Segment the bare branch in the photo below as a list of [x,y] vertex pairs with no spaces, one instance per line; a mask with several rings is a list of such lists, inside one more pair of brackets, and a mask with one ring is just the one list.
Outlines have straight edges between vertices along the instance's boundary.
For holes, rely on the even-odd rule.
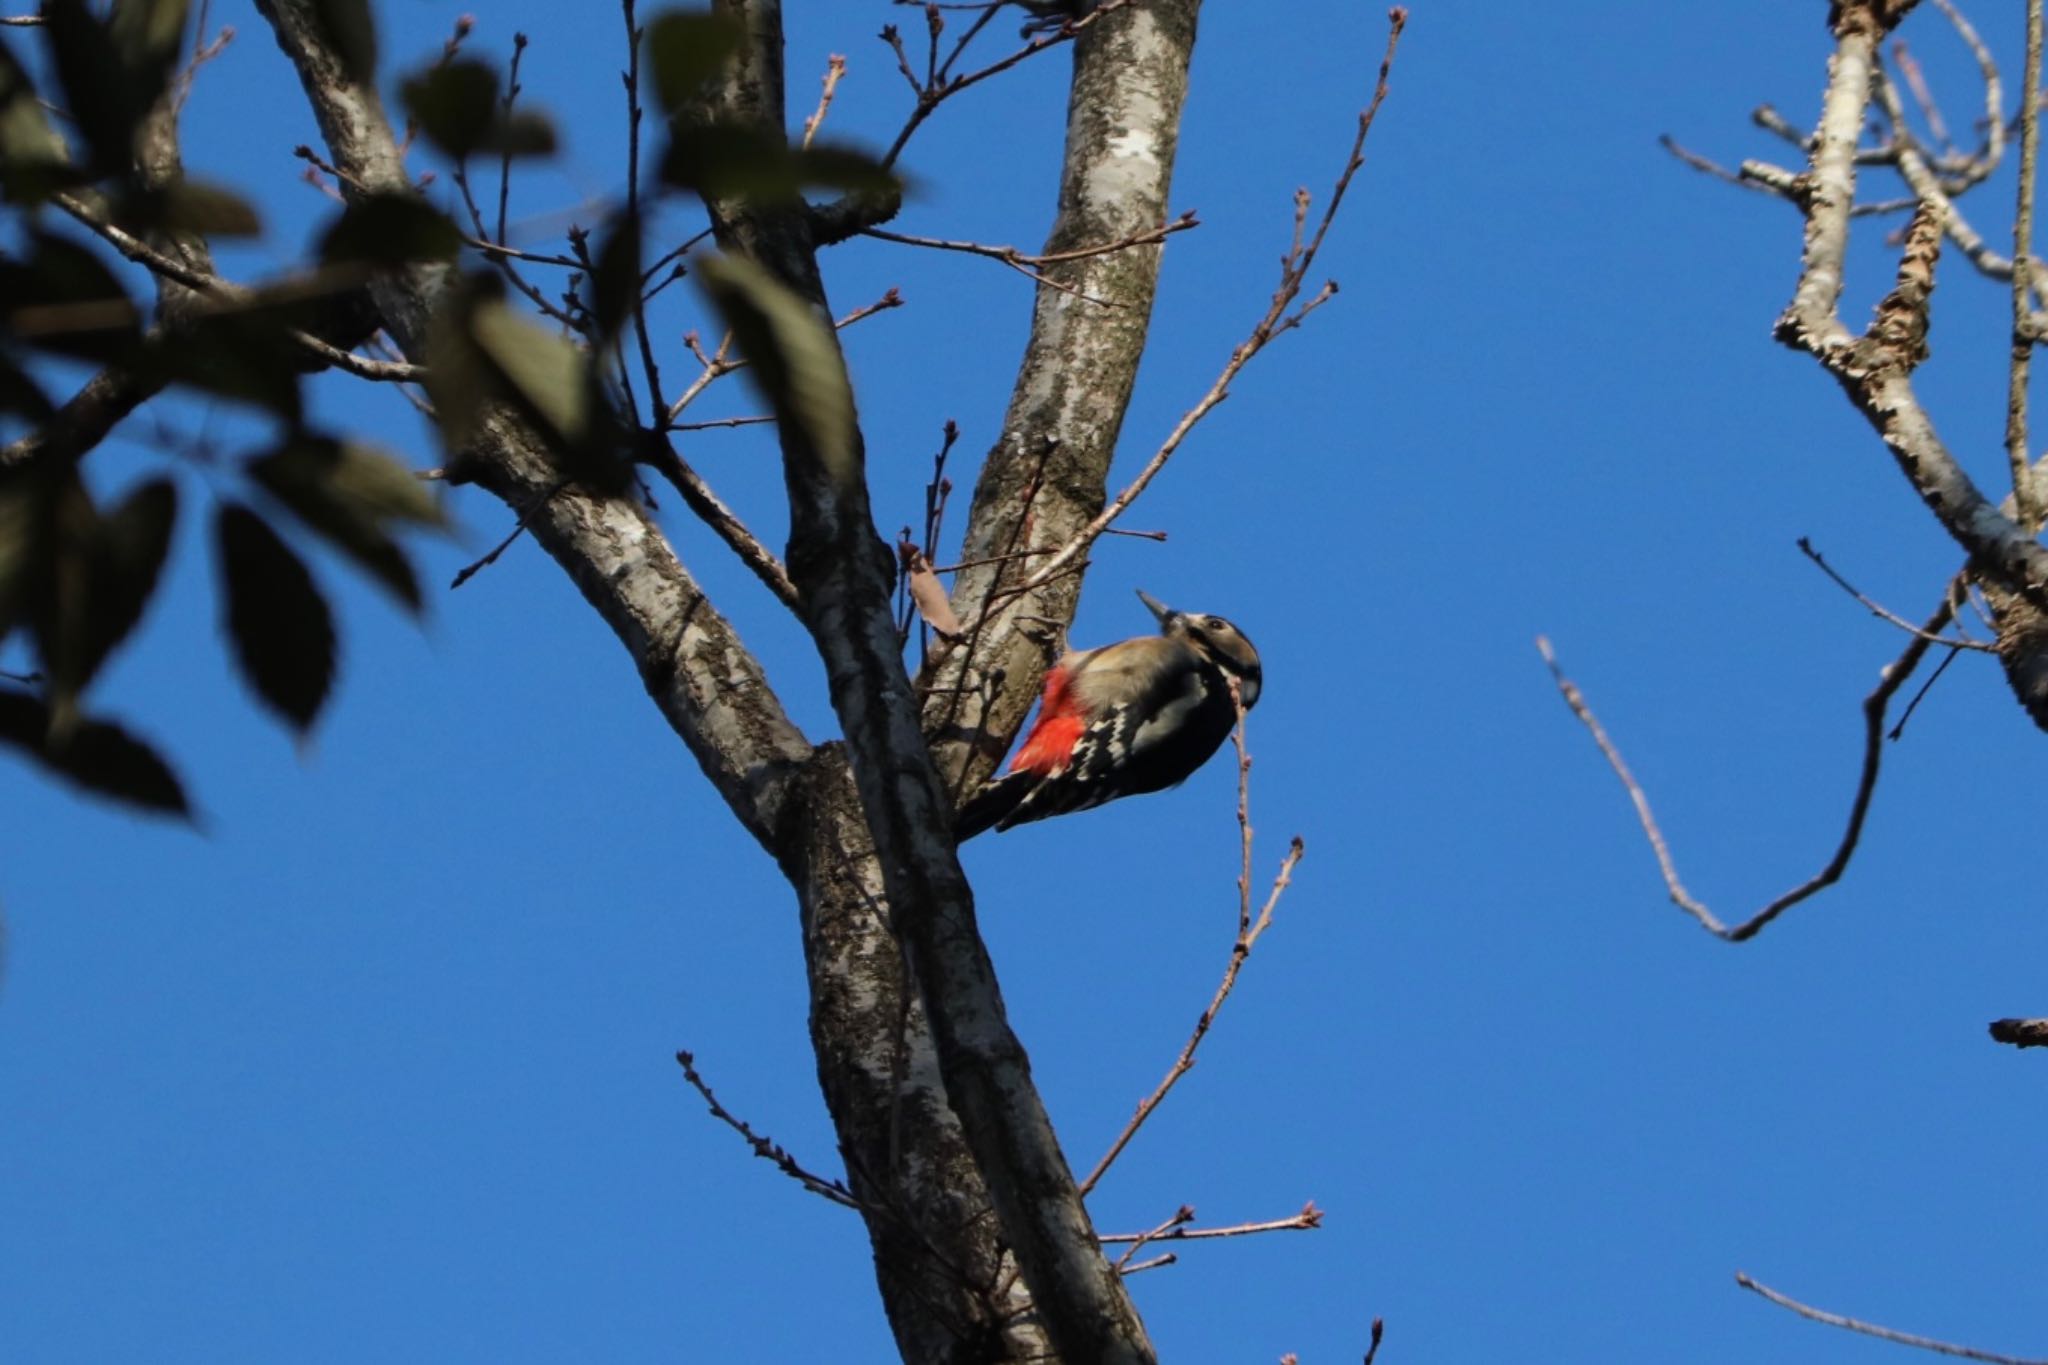
[[685,1079],[705,1101],[712,1115],[740,1135],[758,1157],[772,1162],[780,1170],[808,1191],[843,1207],[859,1210],[864,1207],[843,1182],[818,1176],[804,1167],[781,1145],[759,1133],[724,1107],[695,1067],[693,1055],[687,1051],[678,1051],[675,1055]]
[[1010,593],[1019,596],[1044,585],[1078,557],[1131,505],[1163,468],[1197,423],[1228,396],[1229,386],[1246,364],[1277,335],[1299,324],[1300,319],[1336,292],[1333,282],[1290,317],[1287,311],[1296,300],[1356,172],[1362,167],[1364,144],[1387,93],[1390,70],[1408,13],[1398,5],[1390,11],[1389,35],[1372,98],[1358,117],[1356,134],[1344,167],[1334,185],[1312,239],[1304,246],[1300,241],[1302,214],[1297,210],[1295,244],[1283,259],[1282,278],[1266,313],[1232,355],[1206,394],[1187,412],[1129,484],[1100,513]]
[[1954,145],[1938,102],[1927,82],[1922,68],[1903,40],[1895,40],[1893,47],[1894,61],[1914,98],[1931,135],[1942,147],[1945,153],[1954,151]]
[[[59,192],[51,200],[133,262],[143,265],[160,277],[217,300],[225,310],[244,305],[255,297],[251,290],[194,267],[152,247],[108,221],[75,195]],[[287,328],[284,333],[296,345],[321,362],[361,378],[382,382],[417,382],[427,374],[424,365],[381,361],[355,355],[299,328]],[[360,273],[326,266],[306,278],[289,283],[292,291],[306,295],[328,294],[338,296],[362,285]]]
[[1249,817],[1249,780],[1251,757],[1245,743],[1245,712],[1233,679],[1230,687],[1238,718],[1232,736],[1238,767],[1238,822],[1240,834],[1240,868],[1238,878],[1238,928],[1222,979],[1175,1060],[1154,1090],[1140,1102],[1130,1119],[1079,1186],[1084,1195],[1091,1192],[1181,1078],[1193,1067],[1199,1048],[1232,990],[1255,944],[1270,925],[1275,909],[1306,849],[1299,835],[1293,838],[1263,905],[1254,919],[1251,891],[1253,832]]
[[1812,545],[1808,538],[1802,536],[1797,542],[1798,549],[1827,576],[1873,615],[1927,643],[1946,646],[1952,649],[1967,649],[1998,653],[1996,646],[1969,638],[1930,633],[1865,596],[1836,571]]
[[[790,575],[798,587],[801,616],[825,667],[893,926],[907,950],[930,1026],[945,1092],[981,1174],[1002,1238],[1015,1256],[1036,1314],[1063,1357],[1115,1365],[1149,1365],[1156,1358],[1129,1295],[1092,1240],[1092,1227],[1029,1071],[1028,1059],[1008,1020],[951,832],[952,810],[919,724],[915,692],[907,683],[892,607],[893,563],[875,530],[860,434],[850,420],[826,441],[802,422],[778,423],[790,514]],[[772,138],[784,137],[781,9],[776,0],[723,1],[721,8],[746,25],[739,57],[711,82],[707,102],[717,116]],[[749,259],[814,309],[827,306],[807,212],[712,196],[706,200],[722,249]]]
[[1941,239],[1948,229],[1948,214],[1925,198],[1908,229],[1894,287],[1861,337],[1850,333],[1838,314],[1856,178],[1857,141],[1874,88],[1882,83],[1875,61],[1876,45],[1899,13],[1872,0],[1846,0],[1838,6],[1837,45],[1801,200],[1807,219],[1801,275],[1793,298],[1777,322],[1777,337],[1788,346],[1807,351],[1838,379],[1890,449],[1899,468],[1952,537],[1984,567],[2038,602],[2048,601],[2048,551],[1986,499],[1935,432],[1910,383],[1913,370],[1925,356],[1929,304]]
[[846,70],[846,56],[832,53],[828,58],[827,69],[823,78],[819,102],[815,110],[805,121],[800,145],[805,148],[810,147],[830,108],[836,89]]
[[[716,351],[708,355],[703,351],[700,338],[693,330],[684,337],[685,343],[703,368],[699,375],[667,410],[665,429],[684,429],[673,422],[714,381],[749,365],[747,358],[730,356],[732,337],[728,334],[722,338]],[[904,306],[898,287],[891,286],[878,300],[857,308],[838,319],[834,325],[836,330],[843,330],[877,313]]]
[[713,530],[776,597],[794,611],[799,608],[798,593],[782,563],[753,534],[665,438],[650,435],[646,441],[646,460],[677,490],[691,510]]
[[1960,167],[1945,161],[1943,170],[1954,170],[1959,173],[1949,188],[1951,193],[1957,193],[1990,175],[2003,157],[2005,129],[2000,74],[1990,52],[1970,23],[1951,0],[1934,0],[1972,54],[1982,75],[1985,95],[1982,142],[1977,152],[1966,158]]
[[1169,1219],[1144,1233],[1098,1236],[1097,1241],[1106,1244],[1114,1242],[1129,1242],[1129,1247],[1113,1264],[1113,1269],[1120,1273],[1128,1267],[1139,1250],[1152,1241],[1173,1231],[1180,1229],[1195,1216],[1192,1206],[1182,1205]]
[[2020,111],[2020,157],[2015,218],[2012,281],[2012,325],[2006,427],[2005,433],[2012,490],[2020,527],[2031,534],[2043,524],[2043,509],[2030,469],[2027,410],[2029,364],[2037,336],[2033,327],[2030,298],[2031,246],[2036,182],[2040,102],[2037,96],[2041,74],[2043,31],[2042,0],[2027,0],[2024,90],[2029,91]]
[[871,227],[862,229],[861,235],[912,246],[978,255],[997,260],[1038,283],[1060,289],[1099,305],[1115,306],[1114,301],[1091,297],[1038,269],[1056,262],[1079,260],[1140,246],[1161,244],[1169,234],[1199,226],[1195,214],[1190,210],[1171,222],[1129,234],[1115,241],[1063,251],[1034,255],[1022,252],[1016,247],[902,234]]
[[1737,1272],[1735,1278],[1738,1285],[1809,1320],[1899,1344],[1940,1354],[2001,1365],[2048,1365],[2048,1361],[2037,1358],[2023,1358],[1981,1350],[1902,1332],[1808,1306],[1758,1282],[1745,1273]]
[[[946,71],[992,14],[983,14],[942,65],[930,63],[926,80],[921,82],[912,74],[898,38],[892,42],[901,70],[918,95],[914,109],[882,158],[883,166],[893,166],[914,133],[945,100],[1006,71],[1041,52],[1073,40],[1108,17],[1132,4],[1134,0],[1106,0],[1086,17],[1032,39],[1021,48],[986,67],[964,75],[948,77]],[[895,34],[893,24],[882,31],[886,42]],[[937,32],[933,30],[932,39],[936,44]]]
[[1283,1218],[1207,1228],[1187,1226],[1195,1216],[1192,1208],[1184,1206],[1167,1222],[1147,1232],[1134,1234],[1104,1234],[1097,1239],[1105,1244],[1132,1243],[1132,1250],[1151,1242],[1230,1238],[1276,1231],[1320,1229],[1324,1213],[1311,1201],[1297,1213]]
[[1941,606],[1917,632],[1897,659],[1882,670],[1880,683],[1863,701],[1865,752],[1844,833],[1827,863],[1812,877],[1768,903],[1753,916],[1731,927],[1724,924],[1704,905],[1691,896],[1680,879],[1663,834],[1651,812],[1647,796],[1573,682],[1565,676],[1547,638],[1538,636],[1536,643],[1567,705],[1585,726],[1628,793],[1663,876],[1669,898],[1713,935],[1733,943],[1748,940],[1786,910],[1836,882],[1846,869],[1856,849],[1879,776],[1884,740],[1884,719],[1891,699],[1924,657],[1932,639],[1952,618],[1951,597],[1945,597]]
[[1741,189],[1786,198],[1784,189],[1762,177],[1739,174],[1704,156],[1692,151],[1681,144],[1671,135],[1667,133],[1658,136],[1659,145],[1680,162],[1697,171]]

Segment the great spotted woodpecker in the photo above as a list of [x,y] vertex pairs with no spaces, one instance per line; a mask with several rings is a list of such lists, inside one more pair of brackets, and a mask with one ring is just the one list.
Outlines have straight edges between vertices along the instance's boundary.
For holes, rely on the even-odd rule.
[[1234,679],[1242,705],[1248,710],[1260,696],[1262,672],[1257,650],[1237,628],[1219,616],[1176,612],[1141,591],[1137,594],[1159,620],[1161,633],[1064,655],[1047,673],[1035,723],[1004,775],[986,784],[963,804],[955,819],[955,837],[961,841],[992,827],[1001,832],[1019,824],[1179,784],[1206,762],[1233,729],[1236,716],[1229,685]]

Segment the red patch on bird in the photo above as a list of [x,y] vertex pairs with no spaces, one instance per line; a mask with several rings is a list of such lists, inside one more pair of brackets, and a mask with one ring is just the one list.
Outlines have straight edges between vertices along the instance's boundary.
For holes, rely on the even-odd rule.
[[1075,708],[1076,700],[1069,685],[1070,675],[1065,668],[1056,666],[1047,673],[1036,723],[1009,765],[1010,770],[1050,775],[1064,769],[1085,727],[1084,720]]
[[1027,771],[1051,776],[1064,769],[1084,728],[1084,722],[1077,714],[1041,719],[1009,765],[1012,771]]

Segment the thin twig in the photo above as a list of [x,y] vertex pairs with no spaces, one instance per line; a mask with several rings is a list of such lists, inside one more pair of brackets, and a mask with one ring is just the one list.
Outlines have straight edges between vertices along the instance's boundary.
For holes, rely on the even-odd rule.
[[928,82],[920,82],[912,72],[894,24],[885,27],[881,34],[895,51],[900,68],[918,99],[900,132],[880,160],[883,167],[892,167],[917,129],[944,100],[1008,70],[1040,52],[1069,41],[1110,14],[1130,6],[1135,0],[1107,0],[1087,16],[1033,39],[1023,47],[988,66],[967,74],[948,77],[946,72],[965,45],[988,22],[988,14],[977,20],[944,63],[931,69]]
[[1924,71],[1903,40],[1895,40],[1892,48],[1894,61],[1905,80],[1921,112],[1930,134],[1941,146],[1945,154],[1954,152],[1954,144],[1938,104],[1926,80]]
[[1138,246],[1160,244],[1171,234],[1200,226],[1195,212],[1187,211],[1172,221],[1133,233],[1115,241],[1050,253],[1032,254],[1010,245],[994,245],[965,240],[944,239],[894,232],[878,228],[862,228],[862,235],[905,245],[977,255],[1000,261],[1044,282],[1035,267],[1096,257]]
[[676,488],[689,508],[719,536],[778,599],[793,610],[799,609],[799,594],[783,565],[664,438],[652,435],[647,438],[648,462]]
[[841,1206],[857,1210],[865,1207],[841,1181],[823,1178],[807,1170],[785,1149],[766,1136],[757,1133],[744,1121],[725,1108],[695,1068],[693,1055],[687,1051],[678,1051],[675,1055],[685,1079],[706,1102],[713,1116],[731,1128],[743,1138],[758,1157],[769,1161],[808,1191]]
[[1235,985],[1237,977],[1255,945],[1271,923],[1275,909],[1306,849],[1300,836],[1294,837],[1256,919],[1252,913],[1251,876],[1253,833],[1249,818],[1249,780],[1251,757],[1245,743],[1245,711],[1234,679],[1230,689],[1238,715],[1232,736],[1238,764],[1238,820],[1240,832],[1240,869],[1238,877],[1238,928],[1222,980],[1172,1065],[1152,1092],[1137,1107],[1135,1112],[1078,1188],[1085,1197],[1092,1190],[1185,1073],[1194,1066],[1197,1051]]
[[[728,358],[733,338],[729,332],[722,338],[716,352],[708,355],[702,349],[701,338],[693,331],[685,334],[684,343],[703,368],[700,374],[667,409],[665,428],[673,428],[674,419],[714,381],[748,365],[747,358]],[[903,306],[904,302],[897,287],[892,286],[875,302],[857,308],[834,322],[835,330],[842,330],[876,313]]]
[[676,431],[696,431],[746,426],[770,423],[776,419],[771,415],[757,415],[672,424],[669,429]]
[[1130,1264],[1137,1252],[1150,1242],[1181,1228],[1195,1217],[1192,1206],[1182,1205],[1165,1221],[1144,1233],[1115,1235],[1097,1238],[1098,1242],[1106,1244],[1113,1241],[1130,1243],[1127,1249],[1113,1264],[1113,1270],[1122,1271]]
[[1921,628],[1864,595],[1835,570],[1813,546],[1808,538],[1801,536],[1796,543],[1802,553],[1836,584],[1878,618],[1928,643],[1946,646],[1955,649],[1970,649],[1992,653],[1999,652],[1995,645],[1965,637],[1961,638],[1923,632]]
[[526,530],[532,518],[567,486],[566,481],[556,484],[521,513],[512,530],[484,556],[461,569],[450,583],[450,591],[458,589],[483,569],[495,563]]
[[1299,324],[1301,318],[1332,296],[1337,286],[1332,282],[1291,317],[1287,313],[1297,298],[1356,172],[1364,165],[1364,144],[1388,91],[1389,74],[1408,13],[1398,5],[1389,12],[1390,30],[1371,100],[1358,116],[1356,133],[1343,169],[1336,180],[1312,239],[1302,246],[1300,236],[1306,201],[1297,195],[1296,240],[1283,260],[1282,278],[1265,314],[1231,356],[1205,395],[1184,415],[1132,481],[1046,562],[1020,583],[998,595],[1005,599],[1036,591],[1067,569],[1135,500],[1163,468],[1196,425],[1228,396],[1230,385],[1238,374],[1273,338]]
[[[520,94],[519,71],[522,58],[529,41],[525,33],[515,31],[513,38],[513,53],[510,59],[506,90],[502,99],[500,116],[509,125],[516,97]],[[496,210],[496,241],[503,242],[507,240],[507,219],[512,156],[512,140],[508,137],[501,152],[500,174]]]
[[1660,146],[1679,161],[1695,170],[1736,187],[1755,192],[1777,195],[1779,190],[1754,178],[1741,175],[1702,155],[1689,150],[1668,133],[1659,135],[1658,140]]
[[1627,791],[1660,868],[1670,899],[1711,933],[1729,942],[1748,940],[1783,912],[1837,881],[1854,855],[1875,790],[1882,758],[1885,714],[1891,699],[1931,647],[1929,639],[1953,618],[1949,597],[1942,604],[1894,662],[1882,670],[1880,683],[1864,700],[1865,745],[1863,759],[1845,830],[1828,862],[1812,877],[1768,903],[1752,917],[1731,927],[1725,925],[1687,891],[1679,877],[1666,840],[1651,811],[1648,798],[1576,686],[1562,671],[1548,639],[1539,635],[1536,643],[1566,704],[1591,733],[1595,743]]
[[1968,20],[1950,0],[1934,0],[1977,62],[1984,83],[1986,112],[1982,123],[1983,140],[1978,151],[1958,163],[1944,162],[1944,170],[1955,170],[1957,174],[1948,187],[1951,194],[1959,193],[1989,176],[2001,161],[2004,150],[2005,123],[2003,114],[2001,76],[1989,50]]
[[[162,253],[122,229],[100,218],[85,202],[67,193],[56,193],[50,199],[127,258],[157,274],[232,306],[252,302],[252,291]],[[365,379],[381,382],[416,382],[426,377],[427,367],[407,363],[372,360],[352,354],[300,328],[284,328],[284,335],[295,345],[333,367]],[[325,267],[306,279],[293,281],[291,288],[308,297],[321,292],[341,293],[356,281],[337,267]]]
[[806,149],[810,147],[829,110],[837,87],[845,72],[847,58],[840,54],[829,54],[826,74],[822,79],[822,88],[819,102],[815,110],[805,121],[800,146]]
[[1154,1258],[1116,1267],[1117,1274],[1125,1278],[1144,1271],[1161,1268],[1175,1264],[1179,1259],[1177,1253],[1166,1253]]
[[1927,1351],[1999,1365],[2048,1365],[2048,1361],[2035,1358],[2024,1358],[1990,1352],[1907,1333],[1815,1308],[1793,1299],[1758,1282],[1745,1273],[1737,1272],[1735,1278],[1738,1285],[1809,1320]]
[[1130,1243],[1133,1249],[1153,1242],[1226,1238],[1289,1230],[1314,1230],[1321,1227],[1323,1212],[1311,1200],[1297,1213],[1283,1218],[1207,1228],[1185,1226],[1193,1219],[1194,1211],[1185,1205],[1169,1220],[1158,1227],[1142,1233],[1102,1234],[1096,1239],[1104,1245]]
[[[639,98],[642,29],[637,24],[635,0],[622,0],[622,11],[629,45],[628,64],[622,78],[626,97],[628,125],[628,186],[626,214],[616,230],[640,234],[643,228],[639,174],[640,139],[643,111]],[[647,318],[647,295],[643,287],[636,291],[631,311],[635,338],[648,394],[648,410],[658,422],[670,421],[658,363]]]

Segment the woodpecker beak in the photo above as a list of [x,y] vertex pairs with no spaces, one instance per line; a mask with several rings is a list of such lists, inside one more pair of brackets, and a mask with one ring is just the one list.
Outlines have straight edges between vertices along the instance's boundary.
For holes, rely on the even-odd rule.
[[1167,623],[1169,618],[1177,613],[1142,590],[1137,590],[1137,595],[1144,604],[1155,616],[1163,628]]

